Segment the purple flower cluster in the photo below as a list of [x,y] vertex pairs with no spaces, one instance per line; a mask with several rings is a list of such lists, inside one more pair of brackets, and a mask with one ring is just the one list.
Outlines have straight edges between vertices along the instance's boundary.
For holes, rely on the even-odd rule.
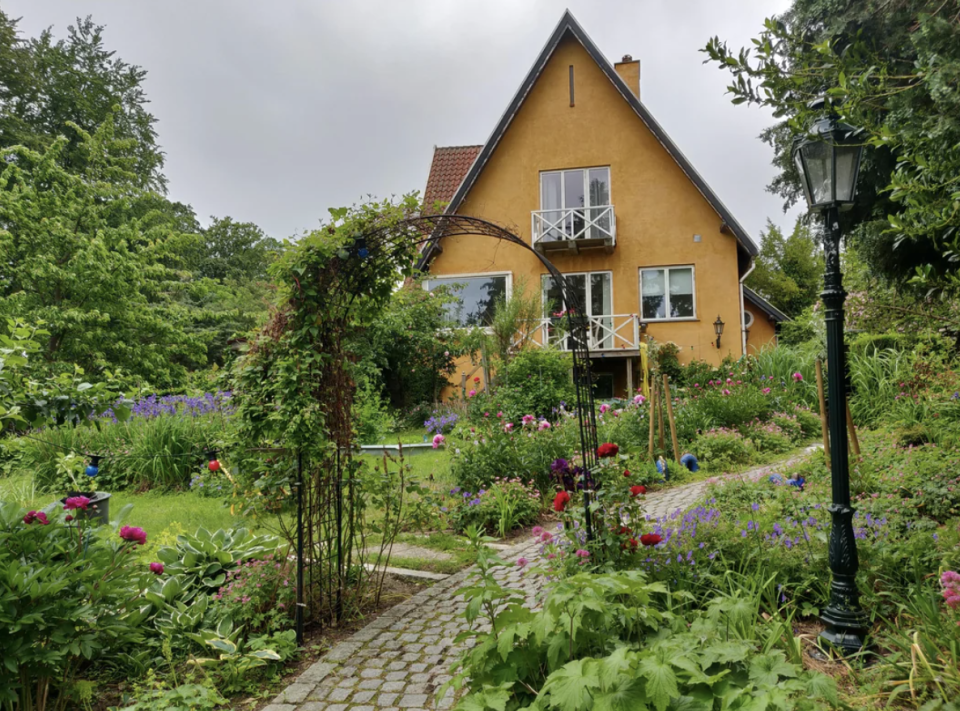
[[[161,396],[153,395],[136,401],[130,406],[131,412],[131,418],[152,419],[164,416],[184,416],[194,418],[206,415],[218,413],[229,415],[234,411],[231,401],[232,393],[228,391],[219,391],[215,393],[206,393],[202,396],[192,397],[179,395]],[[117,422],[117,419],[112,409],[106,411],[101,417]]]
[[441,435],[450,432],[458,421],[459,417],[456,413],[441,414],[435,413],[423,423],[428,433]]

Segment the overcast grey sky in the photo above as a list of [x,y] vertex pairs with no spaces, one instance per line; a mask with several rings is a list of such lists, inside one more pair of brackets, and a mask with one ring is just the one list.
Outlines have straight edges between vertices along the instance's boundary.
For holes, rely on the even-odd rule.
[[789,0],[355,0],[170,0],[142,2],[115,0],[3,0],[4,11],[21,20],[20,31],[33,36],[51,24],[59,37],[79,14],[106,25],[105,43],[125,60],[148,70],[146,85],[165,156],[170,198],[191,204],[204,223],[211,214],[254,222],[279,239],[317,226],[329,207],[354,203],[367,193],[380,197],[423,189],[434,145],[484,143],[567,6],[611,62],[628,53],[641,61],[641,99],[744,226],[757,239],[767,219],[790,226],[796,213],[784,217],[781,199],[764,191],[773,174],[770,149],[756,137],[773,119],[760,109],[732,106],[724,91],[729,75],[704,62],[698,50],[715,33],[738,48],[758,33],[764,17],[785,10]]

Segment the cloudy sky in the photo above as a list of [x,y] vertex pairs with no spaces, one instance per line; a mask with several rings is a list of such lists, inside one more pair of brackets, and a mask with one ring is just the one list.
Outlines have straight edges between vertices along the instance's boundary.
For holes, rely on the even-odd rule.
[[715,34],[739,48],[757,34],[764,17],[785,10],[788,0],[378,0],[171,0],[140,2],[110,0],[2,0],[5,12],[21,19],[20,31],[32,35],[51,25],[59,36],[82,13],[107,26],[105,42],[125,60],[148,69],[146,88],[158,126],[172,198],[192,204],[201,219],[214,215],[256,222],[274,237],[284,238],[317,226],[329,207],[354,203],[368,193],[380,197],[424,188],[433,146],[484,142],[567,6],[611,62],[628,53],[641,60],[641,99],[755,239],[769,218],[781,225],[792,224],[794,212],[784,216],[780,199],[764,190],[773,173],[770,150],[756,136],[773,120],[759,108],[733,107],[724,91],[729,75],[704,62],[698,50]]

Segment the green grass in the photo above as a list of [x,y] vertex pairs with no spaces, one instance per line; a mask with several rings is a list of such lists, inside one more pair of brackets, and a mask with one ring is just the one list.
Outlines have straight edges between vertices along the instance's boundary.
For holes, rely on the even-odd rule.
[[[140,494],[125,492],[111,493],[110,510],[112,518],[127,504],[133,504],[133,508],[125,520],[125,524],[140,527],[147,531],[148,537],[157,536],[174,524],[179,524],[183,530],[192,533],[201,525],[212,531],[222,528],[228,528],[242,520],[230,514],[219,499],[204,498],[192,492],[164,492],[156,490]],[[57,500],[57,495],[37,491],[29,474],[17,474],[0,480],[0,501],[13,501],[29,509],[41,509]]]

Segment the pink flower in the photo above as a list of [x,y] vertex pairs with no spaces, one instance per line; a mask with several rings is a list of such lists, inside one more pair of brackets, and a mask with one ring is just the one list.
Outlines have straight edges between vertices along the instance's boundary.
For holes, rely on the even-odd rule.
[[637,395],[633,398],[633,403],[637,405],[641,405],[645,402],[646,398],[641,394]]
[[726,380],[726,384],[732,384],[732,382],[733,382],[731,378],[727,378]]
[[543,531],[540,535],[540,541],[544,543],[550,542],[553,538],[552,534],[548,531]]
[[470,390],[468,393],[468,397],[475,397],[477,393],[476,390]]
[[521,568],[525,567],[529,562],[526,558],[521,557],[516,561],[517,567]]
[[531,531],[531,534],[535,537],[539,537],[542,532],[543,534],[544,529],[540,526],[534,526]]
[[84,496],[78,496],[72,497],[66,499],[63,506],[64,510],[87,510],[88,506],[90,503],[90,499]]
[[582,549],[578,549],[575,553],[576,556],[583,558],[588,558],[590,555],[589,551]]
[[162,575],[164,572],[164,565],[159,562],[151,562],[149,565],[149,570],[153,573],[157,575]]
[[513,423],[505,423],[507,424],[503,427],[505,432],[510,432],[512,431],[514,427]]
[[29,511],[23,518],[24,523],[28,525],[37,522],[43,525],[49,525],[50,521],[48,520],[45,512]]
[[432,448],[437,449],[444,444],[445,439],[442,434],[436,434],[433,438],[432,443]]
[[529,414],[522,417],[522,424],[525,426],[534,423],[536,419],[534,415]]
[[121,538],[127,541],[135,543],[139,545],[145,545],[147,539],[147,535],[143,529],[138,527],[123,526],[120,530],[119,534]]
[[539,424],[538,426],[538,430],[541,431],[552,428],[550,422],[546,420],[542,420]]
[[722,391],[722,395],[727,396],[731,395],[731,391],[727,389],[723,389]]
[[766,387],[762,389],[762,393],[765,395],[767,395],[771,392],[771,388],[767,387]]
[[502,411],[501,411],[496,414],[497,418],[503,418],[503,414]]
[[796,372],[792,374],[792,379],[793,377],[794,381],[799,382],[803,381],[803,377],[801,373],[800,372]]
[[601,415],[605,414],[610,408],[609,404],[604,403],[600,405],[599,411]]

